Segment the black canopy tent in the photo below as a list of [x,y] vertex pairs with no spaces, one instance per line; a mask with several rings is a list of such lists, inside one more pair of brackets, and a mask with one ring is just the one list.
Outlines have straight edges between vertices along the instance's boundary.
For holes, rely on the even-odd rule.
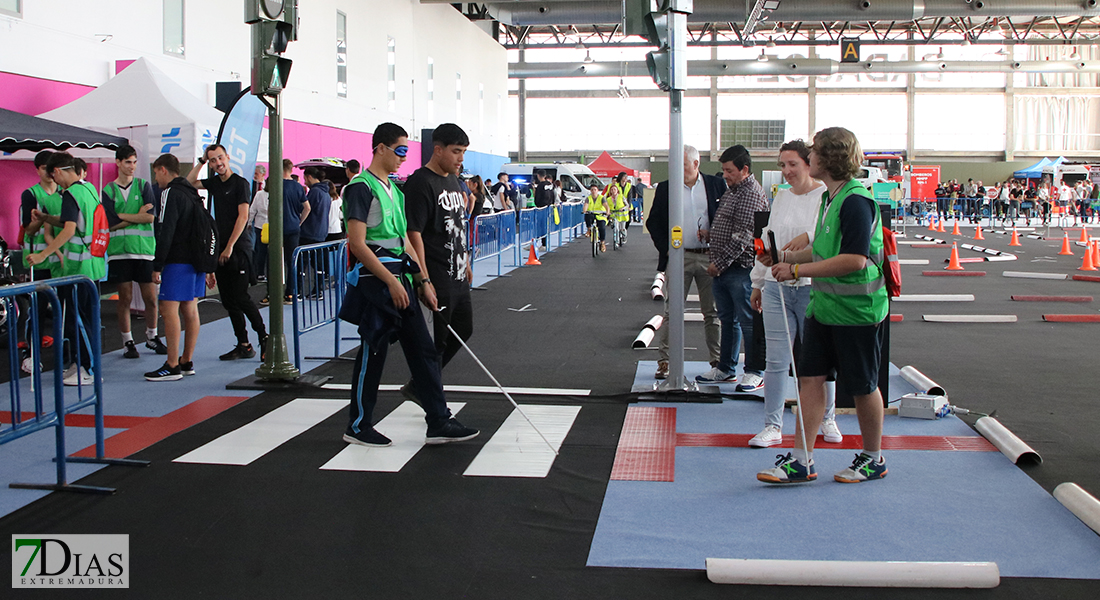
[[72,148],[92,149],[99,148],[114,150],[127,143],[127,139],[116,135],[111,135],[64,124],[0,108],[0,152],[11,153],[21,150],[36,152],[44,149],[61,150]]

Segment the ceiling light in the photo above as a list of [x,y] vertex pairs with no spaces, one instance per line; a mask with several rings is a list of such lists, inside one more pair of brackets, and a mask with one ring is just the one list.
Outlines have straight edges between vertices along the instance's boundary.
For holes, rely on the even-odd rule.
[[1081,58],[1080,57],[1077,51],[1077,47],[1075,45],[1072,52],[1069,56],[1069,60],[1078,60]]
[[767,62],[769,59],[764,50],[762,49],[761,53],[757,58],[756,60],[760,62]]
[[586,51],[586,55],[584,59],[583,60],[584,63],[593,63],[595,62],[593,58],[591,57],[590,52],[591,51]]
[[774,48],[777,46],[772,38],[769,38],[768,42],[766,43],[766,47],[769,48]]
[[946,57],[945,56],[943,52],[943,47],[939,47],[939,51],[936,57],[938,60],[942,60]]
[[968,33],[964,38],[961,45],[964,47],[968,47],[971,45],[971,41]]
[[580,42],[579,42],[575,45],[574,49],[579,50],[585,50],[586,48],[584,44]]

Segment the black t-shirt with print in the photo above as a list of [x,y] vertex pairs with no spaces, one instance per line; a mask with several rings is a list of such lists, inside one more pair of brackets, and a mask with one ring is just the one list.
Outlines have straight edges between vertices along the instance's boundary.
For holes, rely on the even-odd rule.
[[[243,204],[247,206],[250,202],[250,189],[248,181],[234,172],[227,180],[223,181],[217,176],[201,180],[203,187],[210,192],[219,242],[223,249],[231,237],[238,215],[239,205]],[[252,235],[249,227],[245,227],[234,246],[233,253],[251,257],[253,248]]]
[[440,176],[425,166],[411,174],[404,187],[405,207],[408,229],[422,234],[425,256],[421,259],[426,262],[428,273],[439,293],[446,294],[449,290],[468,285],[465,280],[469,256],[467,249],[467,234],[465,208],[465,197],[458,179],[455,175]]

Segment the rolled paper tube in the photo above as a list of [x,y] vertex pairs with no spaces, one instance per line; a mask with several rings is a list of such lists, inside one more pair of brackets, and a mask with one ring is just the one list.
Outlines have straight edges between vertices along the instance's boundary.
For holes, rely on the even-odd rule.
[[882,562],[860,561],[813,561],[758,559],[725,559],[707,558],[706,565],[708,578],[712,583],[759,585],[867,587],[942,588],[993,588],[999,585],[1000,580],[998,564],[990,562]]
[[1041,456],[1033,449],[995,419],[991,417],[980,417],[975,424],[975,429],[992,443],[1007,457],[1015,464],[1019,464],[1021,460],[1037,464],[1042,462]]
[[948,396],[944,388],[910,365],[900,368],[900,376],[906,381],[914,386],[919,391],[926,394],[936,396]]

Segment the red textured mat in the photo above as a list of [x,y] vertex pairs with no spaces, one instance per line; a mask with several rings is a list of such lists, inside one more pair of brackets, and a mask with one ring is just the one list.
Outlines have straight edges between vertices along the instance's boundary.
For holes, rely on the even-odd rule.
[[[981,436],[882,436],[882,450],[972,451],[997,451],[996,447]],[[748,447],[748,441],[754,436],[750,434],[720,434],[682,433],[676,435],[676,445],[687,447]],[[846,435],[840,444],[826,443],[820,434],[814,444],[815,449],[862,449],[862,436],[856,435]],[[795,444],[795,434],[783,435],[783,442],[776,448],[793,448]]]
[[641,407],[631,406],[627,410],[610,479],[629,481],[658,481],[669,482],[674,481],[676,435],[676,407]]
[[1043,320],[1047,322],[1059,322],[1082,323],[1100,322],[1100,314],[1071,315],[1069,314],[1048,314],[1043,316]]

